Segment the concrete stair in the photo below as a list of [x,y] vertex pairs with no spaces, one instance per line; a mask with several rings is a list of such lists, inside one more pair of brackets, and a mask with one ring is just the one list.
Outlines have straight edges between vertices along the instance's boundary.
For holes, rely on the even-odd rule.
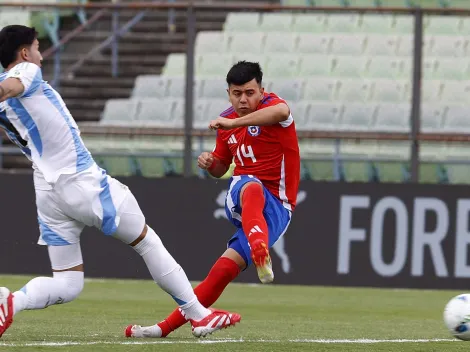
[[[106,99],[128,97],[133,85],[132,81],[136,76],[144,74],[160,74],[169,53],[183,53],[186,49],[186,11],[180,10],[175,10],[175,30],[170,34],[168,30],[168,10],[149,11],[141,21],[119,40],[119,76],[113,79],[111,75],[111,48],[107,48],[88,61],[71,76],[67,75],[67,70],[93,47],[105,39],[110,35],[112,26],[112,15],[110,11],[91,27],[77,36],[66,46],[61,58],[62,70],[59,90],[67,104],[73,102],[69,109],[77,121],[98,121]],[[228,11],[218,10],[201,10],[196,13],[196,23],[197,31],[204,30],[222,30]],[[67,34],[77,26],[79,22],[74,18],[70,17],[63,19],[61,26],[61,37]],[[124,10],[119,13],[119,24],[123,25],[137,14],[139,10]],[[52,57],[44,61],[44,76],[51,78],[53,70],[53,61]],[[97,103],[80,105],[76,102],[92,100]],[[279,1],[268,1],[263,3],[278,3]],[[211,2],[228,2],[221,0],[216,0]],[[254,3],[250,0],[245,0],[246,3]],[[88,14],[92,15],[93,11]]]

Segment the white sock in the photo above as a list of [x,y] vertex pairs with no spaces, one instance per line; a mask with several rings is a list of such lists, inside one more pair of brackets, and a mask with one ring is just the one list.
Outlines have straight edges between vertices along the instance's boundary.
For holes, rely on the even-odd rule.
[[141,255],[144,260],[153,279],[163,290],[170,294],[180,307],[187,318],[198,321],[210,314],[209,310],[201,305],[197,298],[189,281],[184,271],[166,249],[158,235],[149,226],[145,238],[134,247],[135,251]]
[[13,315],[15,315],[19,312],[26,309],[26,307],[28,303],[28,298],[26,294],[22,291],[18,291],[14,292],[13,296],[13,308],[14,312]]
[[53,272],[53,278],[47,277],[37,277],[28,282],[21,290],[14,292],[13,305],[14,315],[23,310],[44,309],[51,305],[65,303],[72,301],[79,295],[83,288],[84,284],[84,273],[77,271],[66,271],[62,272]]
[[158,338],[162,336],[162,332],[161,328],[157,325],[154,325],[150,326],[141,327],[138,329],[134,330],[134,336],[137,337],[141,337]]

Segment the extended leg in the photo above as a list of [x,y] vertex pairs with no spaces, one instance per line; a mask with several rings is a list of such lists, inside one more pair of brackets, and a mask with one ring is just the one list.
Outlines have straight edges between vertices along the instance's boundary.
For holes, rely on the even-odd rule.
[[[144,260],[154,281],[165,291],[170,294],[180,307],[183,314],[186,319],[191,321],[193,328],[193,332],[196,336],[203,335],[222,328],[233,325],[241,320],[239,315],[220,311],[212,311],[204,307],[199,301],[184,271],[171,255],[166,249],[158,235],[149,226],[145,225],[145,220],[134,197],[130,194],[121,216],[120,224],[116,233],[115,237],[132,246],[136,252],[140,254]],[[209,326],[211,321],[216,318],[222,323]],[[135,236],[135,230],[140,227],[145,229],[137,236]]]
[[[235,279],[246,264],[242,257],[230,247],[215,263],[204,280],[193,290],[202,305],[209,307],[215,303],[229,283]],[[186,324],[187,320],[182,313],[180,309],[175,309],[166,319],[155,325],[144,327],[137,325],[130,325],[126,330],[126,337],[165,337],[173,331]]]

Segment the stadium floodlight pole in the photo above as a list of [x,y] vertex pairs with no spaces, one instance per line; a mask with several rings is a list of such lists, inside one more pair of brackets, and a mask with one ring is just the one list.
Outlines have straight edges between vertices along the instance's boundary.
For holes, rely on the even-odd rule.
[[185,100],[185,124],[184,129],[185,133],[184,144],[184,177],[190,177],[192,174],[192,163],[193,159],[192,152],[192,137],[194,94],[193,96],[194,77],[195,49],[194,51],[196,26],[195,11],[194,13],[193,1],[191,1],[187,9],[187,21],[186,40],[187,44],[186,53],[186,77]]
[[[119,30],[119,12],[115,9],[112,14],[112,25],[113,39],[111,45],[112,54],[111,59],[112,73],[112,77],[116,78],[118,76],[119,54],[119,38],[118,34]],[[119,1],[117,0],[113,0],[112,3],[116,3]]]
[[[168,10],[168,32],[170,33],[174,33],[176,32],[175,15],[175,9],[173,8]],[[174,0],[168,0],[169,3],[173,3],[176,1]]]
[[59,91],[60,90],[60,86],[61,66],[61,54],[62,48],[59,48],[55,51],[54,55],[54,59],[53,80],[52,84],[55,90]]
[[414,13],[414,45],[413,78],[412,99],[410,127],[411,127],[411,153],[410,157],[411,161],[411,182],[417,183],[419,180],[419,167],[420,163],[419,156],[419,141],[418,139],[420,131],[420,121],[421,89],[422,67],[423,23],[423,13],[421,9],[417,8]]

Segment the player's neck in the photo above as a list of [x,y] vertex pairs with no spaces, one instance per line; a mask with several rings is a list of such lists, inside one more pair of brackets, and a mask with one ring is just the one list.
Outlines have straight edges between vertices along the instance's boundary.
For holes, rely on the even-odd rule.
[[7,67],[5,70],[6,72],[11,70],[12,68],[21,63],[26,62],[27,61],[22,60],[18,60],[12,63],[8,66]]

